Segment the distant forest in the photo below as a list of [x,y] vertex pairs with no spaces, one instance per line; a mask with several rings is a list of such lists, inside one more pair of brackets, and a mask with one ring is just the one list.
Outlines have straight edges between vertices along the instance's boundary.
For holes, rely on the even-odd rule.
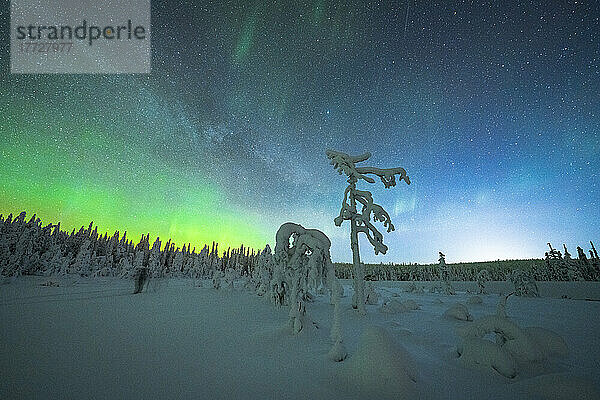
[[[200,249],[192,248],[190,244],[178,247],[169,239],[163,246],[159,237],[151,244],[148,235],[142,235],[137,243],[118,231],[109,237],[107,233],[99,234],[94,224],[69,232],[61,230],[60,223],[45,225],[34,215],[26,221],[26,212],[15,217],[11,214],[5,217],[0,213],[0,276],[39,275],[47,276],[72,274],[91,277],[104,276],[132,278],[140,268],[148,268],[151,277],[166,277],[211,278],[215,271],[233,270],[240,276],[251,275],[261,259],[261,254],[271,256],[271,248],[267,245],[263,251],[242,246],[219,251],[219,244],[214,242]],[[600,260],[594,246],[590,241],[589,259],[581,247],[577,248],[578,256],[574,259],[564,246],[564,254],[550,246],[544,259],[513,260],[449,264],[440,268],[440,264],[365,264],[366,280],[390,280],[417,281],[440,280],[442,271],[452,280],[476,280],[479,273],[485,269],[491,280],[504,281],[515,270],[526,271],[534,280],[600,280]],[[336,274],[339,278],[352,279],[352,264],[335,263]]]

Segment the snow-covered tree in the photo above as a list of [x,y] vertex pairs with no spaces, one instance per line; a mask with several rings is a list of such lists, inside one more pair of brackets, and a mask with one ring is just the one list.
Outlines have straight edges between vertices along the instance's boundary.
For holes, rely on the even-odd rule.
[[528,272],[521,270],[514,270],[510,275],[510,279],[513,284],[515,289],[514,291],[515,295],[519,296],[530,297],[539,297],[539,291],[537,285],[535,281]]
[[[161,247],[161,243],[160,238],[157,237],[150,251],[148,266],[149,274],[151,278],[157,278],[162,276],[161,253],[160,249]],[[139,259],[136,268],[143,268],[139,264]]]
[[[367,153],[359,156],[353,156],[337,151],[327,150],[326,154],[334,168],[341,174],[346,174],[348,185],[345,190],[340,213],[334,220],[335,226],[341,226],[344,220],[349,220],[351,225],[351,247],[353,255],[354,279],[354,287],[355,295],[353,301],[353,307],[358,309],[360,314],[366,314],[364,303],[364,269],[360,260],[358,233],[364,233],[374,249],[376,255],[380,253],[385,254],[388,248],[383,243],[383,236],[370,221],[382,222],[388,233],[394,230],[389,214],[379,205],[374,203],[372,195],[369,191],[358,190],[356,186],[360,179],[370,183],[376,182],[370,175],[379,176],[386,189],[396,185],[396,174],[400,182],[403,180],[410,185],[410,180],[406,172],[403,168],[382,169],[373,167],[356,167],[357,163],[363,162],[370,158],[371,154]],[[357,206],[362,206],[360,213]]]
[[[326,280],[330,291],[335,278],[333,266],[330,257],[330,250],[331,242],[323,232],[315,229],[306,229],[300,225],[292,223],[284,223],[279,229],[276,235],[275,260],[275,268],[271,285],[271,298],[278,304],[288,304],[290,308],[290,319],[294,332],[298,333],[304,327],[305,302],[312,297],[311,292],[316,293],[318,284]],[[310,274],[313,279],[308,279]]]
[[265,248],[258,257],[257,265],[254,269],[252,273],[252,278],[255,283],[255,287],[258,295],[262,296],[269,291],[269,288],[272,277],[273,267],[273,257],[271,249],[268,243]]
[[451,271],[450,267],[446,264],[445,259],[445,255],[441,252],[439,252],[438,266],[440,273],[440,278],[443,283],[443,290],[444,294],[449,295],[454,295],[456,294],[451,282]]
[[184,264],[184,252],[182,251],[177,251],[173,259],[173,262],[171,272],[171,276],[181,276]]
[[83,242],[71,267],[70,272],[78,274],[82,276],[89,276],[91,271],[91,241],[88,239]]

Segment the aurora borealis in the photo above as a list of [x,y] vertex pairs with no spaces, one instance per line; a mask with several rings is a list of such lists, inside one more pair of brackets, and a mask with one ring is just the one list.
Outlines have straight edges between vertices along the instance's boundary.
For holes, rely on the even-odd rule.
[[598,170],[600,166],[600,8],[596,2],[382,2],[331,2],[322,0],[302,3],[280,1],[152,2],[152,74],[146,75],[13,75],[8,72],[8,43],[3,43],[0,91],[0,213],[36,212],[44,223],[61,221],[68,230],[94,221],[102,232],[125,231],[136,241],[142,232],[198,247],[214,240],[226,246],[243,244],[258,248],[273,242],[278,225],[288,220],[323,230],[331,238],[334,261],[350,261],[348,228],[333,226],[346,182],[329,165],[324,150],[331,148],[350,153],[373,152],[369,165],[406,168],[412,183],[391,189],[363,184],[390,213],[397,231],[384,235],[389,254],[375,257],[364,245],[363,258],[369,262],[433,262],[441,249],[449,262],[544,256],[546,241],[575,247],[600,238]]

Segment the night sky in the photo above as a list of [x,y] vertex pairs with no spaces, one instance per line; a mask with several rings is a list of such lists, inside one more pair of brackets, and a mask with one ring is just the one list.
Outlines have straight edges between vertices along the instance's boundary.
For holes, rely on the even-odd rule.
[[[335,224],[346,182],[329,164],[324,151],[329,148],[352,154],[372,152],[368,165],[405,168],[412,182],[384,190],[383,184],[360,182],[390,214],[397,230],[383,236],[389,253],[375,257],[366,240],[361,243],[361,254],[367,262],[436,262],[438,250],[446,254],[448,262],[542,257],[550,240],[557,247],[566,242],[572,255],[577,244],[587,248],[591,239],[600,242],[599,184],[600,150],[600,4],[587,0],[551,2],[365,2],[217,1],[152,2],[152,73],[148,75],[9,75],[8,43],[2,43],[0,98],[0,213],[36,212],[44,223],[61,221],[68,230],[95,221],[101,231],[125,230],[136,242],[142,232],[198,246],[216,239],[222,246],[245,244],[259,249],[272,242],[279,224],[291,221],[322,230],[331,237],[333,261],[351,261],[348,222],[338,229]],[[3,29],[8,32],[8,18],[3,14]]]

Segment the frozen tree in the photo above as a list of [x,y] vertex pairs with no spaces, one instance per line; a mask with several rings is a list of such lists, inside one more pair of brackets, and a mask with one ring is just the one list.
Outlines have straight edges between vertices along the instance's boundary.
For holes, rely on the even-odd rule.
[[134,253],[133,257],[132,272],[133,274],[138,270],[145,267],[144,261],[145,255],[143,250],[136,250]]
[[312,298],[311,290],[314,294],[318,289],[317,285],[326,280],[332,293],[334,292],[332,285],[335,276],[333,266],[330,257],[330,250],[331,242],[323,232],[315,229],[306,229],[300,225],[292,223],[283,223],[276,234],[275,261],[275,268],[271,285],[271,297],[277,305],[288,304],[290,308],[290,321],[294,332],[298,333],[304,327],[305,302]]
[[220,270],[216,269],[213,272],[212,280],[213,288],[218,289],[222,288],[222,281],[224,277],[224,272]]
[[439,263],[438,267],[440,272],[440,277],[443,283],[443,292],[447,295],[454,295],[455,291],[452,285],[451,280],[451,275],[449,266],[445,263],[445,255],[441,252],[439,252]]
[[177,251],[173,259],[173,261],[171,271],[171,276],[181,276],[184,264],[184,255],[183,251]]
[[229,289],[233,289],[234,287],[234,282],[238,274],[238,272],[233,268],[227,268],[223,277],[223,286]]
[[[159,237],[157,237],[151,248],[149,256],[149,260],[148,265],[149,275],[154,278],[158,278],[162,275],[161,256],[161,252],[160,250],[161,246],[161,242]],[[139,271],[136,271],[136,274],[139,274]],[[139,266],[135,266],[139,268]]]
[[[379,205],[374,203],[372,195],[369,191],[358,190],[356,186],[360,179],[370,183],[376,182],[370,175],[379,176],[386,189],[396,185],[396,174],[399,180],[410,184],[409,177],[403,168],[382,169],[373,167],[357,167],[357,163],[363,162],[370,158],[371,154],[367,153],[359,156],[353,156],[337,151],[327,150],[326,154],[334,168],[341,174],[346,174],[348,185],[345,190],[340,213],[334,220],[335,226],[341,226],[344,220],[349,220],[351,225],[351,247],[353,255],[354,281],[354,287],[355,295],[353,299],[353,307],[358,309],[360,314],[366,314],[364,302],[364,269],[360,260],[358,233],[364,233],[374,249],[376,255],[380,253],[385,254],[388,248],[383,243],[383,236],[370,221],[382,222],[388,233],[394,230],[389,214]],[[361,206],[360,213],[356,206]]]
[[128,278],[133,277],[132,258],[133,257],[129,254],[122,256],[118,263],[119,273],[119,277],[124,278]]
[[572,259],[571,255],[567,249],[566,244],[563,244],[564,252],[564,256],[562,260],[562,265],[564,273],[564,277],[569,281],[574,281],[582,279],[579,269],[579,267],[576,261]]
[[510,275],[510,279],[515,287],[514,294],[518,296],[531,297],[539,297],[539,291],[537,285],[535,281],[530,274],[525,271],[521,270],[514,270]]
[[253,270],[252,277],[255,283],[255,287],[258,295],[262,296],[269,291],[269,287],[271,280],[272,276],[273,264],[273,257],[271,249],[269,245],[267,244],[264,250],[259,254],[258,260],[257,267]]
[[76,273],[82,276],[89,276],[91,269],[91,242],[89,239],[84,241],[80,248],[78,253],[71,267],[71,273]]

